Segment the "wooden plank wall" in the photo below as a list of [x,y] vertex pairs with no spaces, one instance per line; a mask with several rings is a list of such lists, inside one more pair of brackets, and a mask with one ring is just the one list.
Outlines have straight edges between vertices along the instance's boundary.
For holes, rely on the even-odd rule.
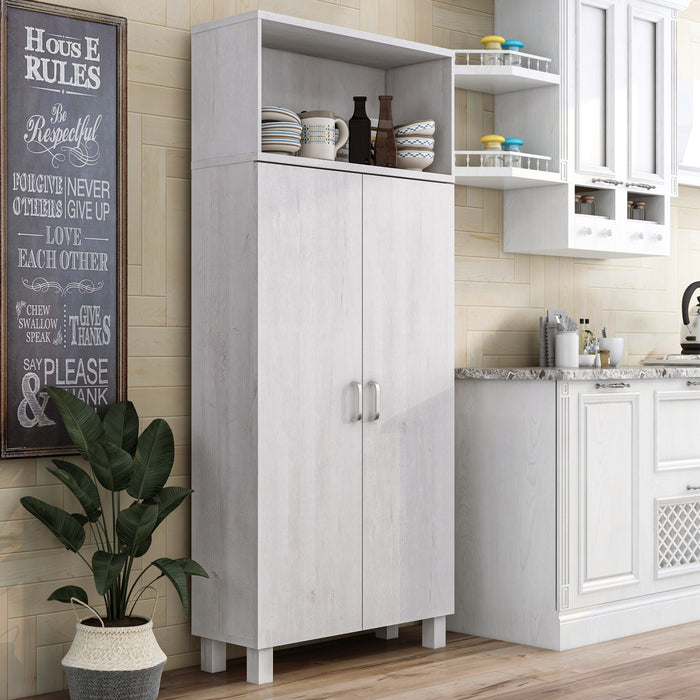
[[[454,48],[477,48],[479,37],[493,30],[493,0],[63,0],[72,6],[125,15],[129,18],[129,393],[145,422],[152,417],[166,417],[175,432],[177,456],[171,484],[189,485],[189,395],[190,373],[189,347],[190,233],[189,170],[190,26],[258,8]],[[456,193],[456,366],[504,366],[535,363],[537,318],[548,306],[591,317],[593,324],[626,337],[632,363],[649,351],[674,351],[677,347],[680,295],[687,282],[700,278],[700,233],[693,230],[700,219],[700,190],[684,189],[673,207],[674,234],[670,259],[605,262],[504,254],[501,245],[501,193],[459,186]],[[64,550],[19,506],[19,497],[30,494],[69,507],[72,497],[46,473],[47,459],[0,462],[0,700],[60,689],[64,684],[60,661],[73,636],[73,614],[59,604],[45,601],[49,591],[72,580],[87,585],[83,563]],[[192,637],[172,589],[163,585],[155,618],[157,638],[169,657],[168,668],[198,664],[198,640]],[[493,99],[480,94],[458,91],[456,147],[462,148],[493,128]],[[700,78],[700,0],[695,0],[680,22],[680,77]],[[160,530],[148,557],[186,555],[189,549],[189,510],[183,507]]]

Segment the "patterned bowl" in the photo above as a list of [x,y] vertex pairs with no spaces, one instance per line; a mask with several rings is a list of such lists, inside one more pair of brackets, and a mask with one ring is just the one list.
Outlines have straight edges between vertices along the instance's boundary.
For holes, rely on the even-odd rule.
[[404,125],[397,126],[394,131],[396,137],[411,136],[427,136],[429,137],[434,135],[436,126],[435,121],[431,119],[423,119]]
[[429,167],[434,162],[434,153],[431,151],[406,151],[402,150],[397,152],[397,164],[399,168],[418,171],[421,171]]
[[433,151],[435,141],[433,138],[417,136],[396,137],[396,142],[398,150],[410,150]]

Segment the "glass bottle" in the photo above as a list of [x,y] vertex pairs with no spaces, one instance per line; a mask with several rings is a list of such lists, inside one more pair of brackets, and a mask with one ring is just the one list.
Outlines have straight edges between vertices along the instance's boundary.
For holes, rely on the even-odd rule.
[[646,212],[645,208],[646,206],[646,202],[640,201],[635,201],[633,204],[632,219],[644,221],[646,218]]
[[355,103],[354,113],[349,121],[349,162],[354,163],[367,164],[371,164],[371,123],[366,112],[366,96],[354,96],[353,99]]
[[579,194],[575,194],[575,214],[580,214],[581,212],[581,195]]
[[397,167],[397,149],[394,131],[391,106],[392,96],[383,95],[379,97],[380,105],[379,118],[377,128],[377,134],[375,142],[375,165],[385,167]]
[[633,201],[631,200],[627,200],[627,217],[628,219],[632,219],[634,218],[633,213]]

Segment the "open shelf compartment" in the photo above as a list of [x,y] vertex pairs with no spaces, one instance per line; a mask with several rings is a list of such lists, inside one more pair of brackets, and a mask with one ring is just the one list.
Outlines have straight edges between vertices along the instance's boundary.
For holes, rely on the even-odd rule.
[[[354,110],[353,95],[367,95],[367,116],[378,118],[379,95],[392,95],[393,120],[396,125],[427,119],[435,120],[435,161],[425,172],[427,180],[433,175],[452,177],[453,125],[452,50],[445,49],[262,11],[255,11],[194,27],[192,31],[193,51],[199,56],[197,72],[192,79],[192,102],[200,110],[200,124],[210,124],[210,128],[197,130],[192,136],[193,167],[244,161],[271,160],[260,152],[261,132],[260,110],[263,105],[281,106],[298,113],[307,110],[328,110],[348,122]],[[351,164],[332,161],[314,160],[319,168],[358,172]],[[404,170],[375,168],[370,172],[404,177]],[[237,70],[211,70],[211,65],[229,65]],[[284,163],[306,165],[291,157],[284,157]],[[205,94],[214,99],[202,99]],[[409,177],[422,177],[413,173]]]

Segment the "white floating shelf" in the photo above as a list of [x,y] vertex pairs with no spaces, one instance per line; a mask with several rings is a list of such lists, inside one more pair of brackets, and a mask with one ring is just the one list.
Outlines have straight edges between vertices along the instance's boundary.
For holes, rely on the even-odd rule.
[[563,184],[559,174],[550,172],[511,167],[484,167],[480,168],[472,167],[455,167],[454,171],[455,177],[455,184],[492,189],[504,190],[530,188],[541,186],[549,186],[555,184]]
[[[463,163],[454,167],[455,184],[503,190],[528,188],[562,183],[560,174],[549,170],[552,157],[526,153],[482,150],[478,151],[455,151],[455,161]],[[510,164],[512,158],[520,159],[520,165],[515,167]],[[493,158],[497,158],[496,165],[483,165]],[[508,159],[505,165],[503,159]]]
[[[455,57],[464,55],[466,63],[453,65],[455,87],[484,93],[497,94],[507,93],[560,84],[560,76],[548,71],[550,59],[536,55],[510,51],[456,50]],[[488,65],[494,60],[503,61],[502,65]]]

